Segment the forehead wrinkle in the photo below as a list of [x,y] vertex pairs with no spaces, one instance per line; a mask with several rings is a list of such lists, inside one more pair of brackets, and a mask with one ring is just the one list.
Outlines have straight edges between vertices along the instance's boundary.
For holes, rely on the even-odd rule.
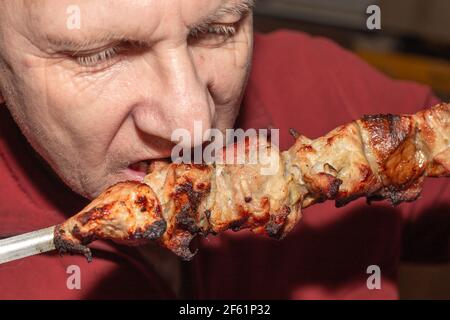
[[[106,0],[98,5],[94,2],[81,0],[65,1],[57,4],[57,13],[52,5],[53,1],[35,0],[15,0],[10,3],[12,7],[21,6],[18,12],[22,11],[21,18],[21,27],[28,38],[33,39],[33,43],[43,51],[50,53],[66,49],[70,50],[75,49],[89,49],[89,46],[107,44],[114,41],[129,40],[133,42],[144,44],[149,35],[149,30],[153,30],[155,27],[131,22],[129,13],[120,15],[108,20],[108,13],[116,14],[118,10],[112,8],[112,4],[122,5],[119,10],[135,10],[134,15],[138,12],[147,14],[150,12],[142,10],[149,7],[152,0],[130,0],[131,4],[124,7],[123,4],[116,0]],[[73,5],[74,3],[80,5],[82,17],[82,28],[68,32],[64,27],[68,18],[71,14],[65,10],[67,5]],[[139,3],[139,7],[133,7],[133,2]],[[107,25],[100,22],[103,20],[107,20]],[[100,10],[97,18],[95,10]],[[127,19],[129,19],[131,25],[127,26]],[[58,14],[58,19],[54,18]],[[5,2],[9,0],[0,0]]]
[[[24,25],[28,27],[32,27],[34,23],[35,24],[39,23],[39,16],[34,14],[32,8],[35,8],[38,4],[36,0],[28,0],[30,1],[22,0],[12,1],[4,0],[0,0],[0,21],[4,20],[8,22],[17,21],[21,23],[18,25]],[[14,27],[17,28],[16,24]]]

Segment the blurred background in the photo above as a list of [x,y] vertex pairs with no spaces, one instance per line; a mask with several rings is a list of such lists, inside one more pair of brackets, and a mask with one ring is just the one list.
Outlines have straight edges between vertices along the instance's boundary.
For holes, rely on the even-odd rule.
[[[412,80],[426,84],[432,87],[437,95],[450,102],[450,0],[257,0],[255,25],[257,30],[261,32],[268,32],[282,28],[298,30],[315,35],[325,36],[334,40],[343,46],[354,51],[369,63],[395,78]],[[367,6],[377,4],[381,9],[381,30],[369,31],[366,26],[366,21],[369,16],[366,12]]]
[[[265,33],[280,29],[292,29],[330,38],[344,47],[353,51],[363,59],[385,73],[394,78],[416,81],[430,86],[441,99],[450,102],[450,0],[257,0],[255,15],[255,27],[257,31]],[[450,264],[430,265],[418,265],[403,263],[399,275],[401,299],[425,298],[430,299],[450,299]],[[369,16],[366,12],[367,7],[374,4],[381,8],[381,30],[367,30],[366,21]]]

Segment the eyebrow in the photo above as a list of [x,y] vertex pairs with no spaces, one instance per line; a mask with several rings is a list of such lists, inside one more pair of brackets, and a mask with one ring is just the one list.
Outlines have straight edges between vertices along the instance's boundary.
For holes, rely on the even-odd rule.
[[[148,41],[138,41],[140,40],[130,38],[126,33],[121,34],[119,33],[113,33],[107,30],[103,33],[100,33],[96,35],[95,39],[88,39],[80,41],[58,37],[53,37],[47,36],[46,39],[48,43],[61,52],[66,51],[74,54],[85,50],[92,46],[100,44],[105,44],[105,47],[109,47],[112,41],[118,43],[126,41],[144,45],[149,45]],[[200,23],[189,25],[190,34],[206,31],[210,25],[229,15],[242,16],[250,12],[254,8],[256,0],[240,0],[240,1],[232,3],[228,1],[220,6],[215,12],[202,19]],[[92,50],[99,50],[96,48]]]
[[[111,42],[115,42],[119,43],[122,41],[129,39],[127,36],[109,32],[104,34],[97,34],[95,39],[84,40],[80,41],[69,39],[57,37],[47,37],[47,42],[52,46],[59,52],[69,52],[73,51],[73,55],[78,52],[83,51],[94,45],[105,44],[105,47],[109,47],[108,44],[110,45]],[[92,50],[99,50],[96,48]]]
[[254,8],[256,0],[242,0],[237,3],[231,4],[228,2],[219,7],[214,13],[204,18],[202,22],[195,24],[189,26],[191,33],[202,32],[207,29],[210,25],[224,17],[229,15],[242,16],[250,12]]

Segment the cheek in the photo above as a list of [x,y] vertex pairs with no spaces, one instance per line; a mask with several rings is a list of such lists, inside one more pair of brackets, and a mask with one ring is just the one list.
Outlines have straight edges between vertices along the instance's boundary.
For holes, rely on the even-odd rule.
[[[77,159],[78,167],[83,166],[82,162],[89,163],[90,167],[100,167],[105,165],[105,160],[110,144],[128,113],[129,100],[131,96],[131,87],[126,80],[119,77],[120,72],[105,74],[97,77],[77,76],[62,66],[45,62],[38,64],[36,59],[31,66],[24,67],[16,88],[20,88],[18,94],[22,100],[18,105],[23,111],[23,122],[28,128],[28,136],[34,143],[35,148],[39,149],[46,159],[60,166],[67,167]],[[83,153],[82,159],[78,156]]]
[[219,48],[196,48],[197,63],[200,76],[208,77],[205,81],[209,86],[212,95],[217,105],[229,105],[238,103],[244,89],[247,78],[250,70],[253,44],[253,34],[251,18],[247,18],[250,19],[240,29],[234,40]]
[[127,113],[127,104],[124,100],[127,95],[126,83],[120,81],[114,72],[97,76],[86,76],[72,75],[64,68],[49,68],[45,76],[47,84],[44,89],[46,93],[46,98],[43,102],[51,112],[50,120],[66,137],[72,143],[84,148],[102,151],[107,148],[107,143],[115,134]]

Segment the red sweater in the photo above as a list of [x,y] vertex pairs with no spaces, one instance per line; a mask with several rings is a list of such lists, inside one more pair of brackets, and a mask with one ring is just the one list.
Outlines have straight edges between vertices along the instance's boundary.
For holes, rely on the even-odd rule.
[[[367,206],[362,198],[344,208],[337,209],[330,202],[307,209],[303,219],[294,232],[282,241],[271,240],[245,232],[225,234],[198,241],[199,252],[192,262],[183,263],[183,281],[190,289],[190,298],[291,298],[295,299],[324,298],[397,298],[397,269],[401,259],[417,261],[443,261],[449,258],[450,212],[450,184],[444,179],[427,180],[424,191],[419,201],[394,208],[385,202]],[[288,148],[293,141],[288,134],[288,128],[295,127],[306,136],[317,137],[340,125],[367,114],[388,113],[411,113],[438,102],[428,88],[417,84],[392,80],[377,72],[353,55],[327,40],[299,33],[279,32],[267,36],[256,35],[253,69],[238,123],[240,127],[266,128],[270,126],[281,129],[281,148]],[[25,299],[172,298],[176,297],[169,286],[139,254],[138,249],[119,246],[111,243],[98,241],[94,246],[94,262],[88,264],[83,257],[46,254],[0,265],[0,299]],[[45,168],[25,141],[5,108],[0,109],[0,238],[37,229],[59,223],[88,203],[72,192]],[[378,265],[381,270],[381,290],[369,290],[365,284],[369,275],[365,272],[370,265]],[[81,270],[81,290],[68,290],[66,283],[69,274],[65,272],[69,265],[78,265]]]

